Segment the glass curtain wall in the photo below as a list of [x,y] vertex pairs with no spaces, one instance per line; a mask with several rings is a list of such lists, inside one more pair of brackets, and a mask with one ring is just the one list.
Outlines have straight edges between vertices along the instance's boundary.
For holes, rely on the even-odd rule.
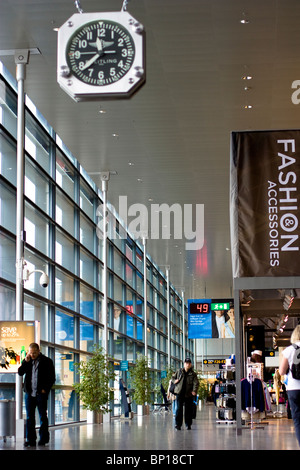
[[[103,299],[102,281],[103,277],[102,241],[98,221],[97,209],[101,202],[102,194],[26,96],[25,140],[24,223],[26,234],[25,259],[30,270],[41,269],[48,274],[50,281],[48,288],[40,287],[38,274],[33,274],[24,286],[24,320],[38,320],[40,324],[42,352],[50,356],[55,363],[56,383],[51,393],[49,417],[50,425],[85,420],[86,414],[74,393],[73,384],[79,380],[74,364],[89,357],[95,344],[102,345],[103,323],[102,311]],[[108,353],[117,372],[117,377],[128,383],[127,371],[120,370],[120,360],[129,361],[129,367],[133,366],[138,353],[144,354],[144,295],[143,250],[119,225],[119,221],[112,218],[108,243]],[[16,167],[17,99],[15,82],[2,66],[0,80],[0,320],[16,320],[15,298],[16,226]],[[170,366],[174,369],[181,366],[185,355],[193,356],[193,342],[187,338],[187,323],[186,328],[186,351],[182,352],[183,334],[182,301],[174,288],[170,285],[170,329],[167,320],[167,280],[151,260],[147,259],[147,320],[148,352],[155,385],[160,385],[161,373],[168,368],[168,334],[171,339],[171,351]],[[0,373],[0,398],[13,398],[15,379],[13,374]],[[116,379],[113,415],[121,414],[119,383]]]

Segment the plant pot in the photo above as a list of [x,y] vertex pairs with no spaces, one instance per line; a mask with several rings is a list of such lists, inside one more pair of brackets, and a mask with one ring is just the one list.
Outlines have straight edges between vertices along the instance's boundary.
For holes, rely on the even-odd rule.
[[137,414],[138,416],[149,415],[149,405],[137,405]]
[[101,413],[94,411],[87,410],[87,423],[90,424],[102,424],[103,422],[103,413]]

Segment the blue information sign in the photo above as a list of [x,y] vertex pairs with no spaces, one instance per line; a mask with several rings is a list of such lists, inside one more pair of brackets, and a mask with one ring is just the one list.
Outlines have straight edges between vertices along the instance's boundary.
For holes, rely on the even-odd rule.
[[123,360],[121,361],[120,362],[120,370],[124,371],[128,371],[128,361],[124,360]]
[[188,337],[192,339],[195,338],[211,338],[212,336],[211,308],[211,299],[189,299],[188,302]]

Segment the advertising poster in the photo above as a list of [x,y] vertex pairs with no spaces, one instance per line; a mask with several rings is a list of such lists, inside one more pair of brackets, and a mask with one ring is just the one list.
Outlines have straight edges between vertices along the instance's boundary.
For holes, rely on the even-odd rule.
[[188,302],[188,336],[190,339],[207,338],[221,338],[223,339],[235,337],[235,324],[233,303],[233,299],[190,299]]
[[233,277],[276,276],[299,276],[300,248],[299,206],[300,148],[300,130],[295,130],[277,131],[255,131],[233,132],[231,136],[230,189],[230,218]]
[[17,373],[19,367],[22,361],[25,357],[30,343],[35,342],[39,343],[39,322],[35,321],[0,321],[0,373]]

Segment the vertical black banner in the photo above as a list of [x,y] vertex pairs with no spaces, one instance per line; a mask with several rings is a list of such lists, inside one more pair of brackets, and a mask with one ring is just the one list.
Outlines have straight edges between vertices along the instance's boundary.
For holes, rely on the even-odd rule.
[[300,274],[300,256],[299,249],[300,243],[299,210],[300,146],[300,130],[284,130],[282,131],[261,131],[233,132],[231,136],[231,194],[230,209],[233,273],[234,277],[269,276],[296,276]]

